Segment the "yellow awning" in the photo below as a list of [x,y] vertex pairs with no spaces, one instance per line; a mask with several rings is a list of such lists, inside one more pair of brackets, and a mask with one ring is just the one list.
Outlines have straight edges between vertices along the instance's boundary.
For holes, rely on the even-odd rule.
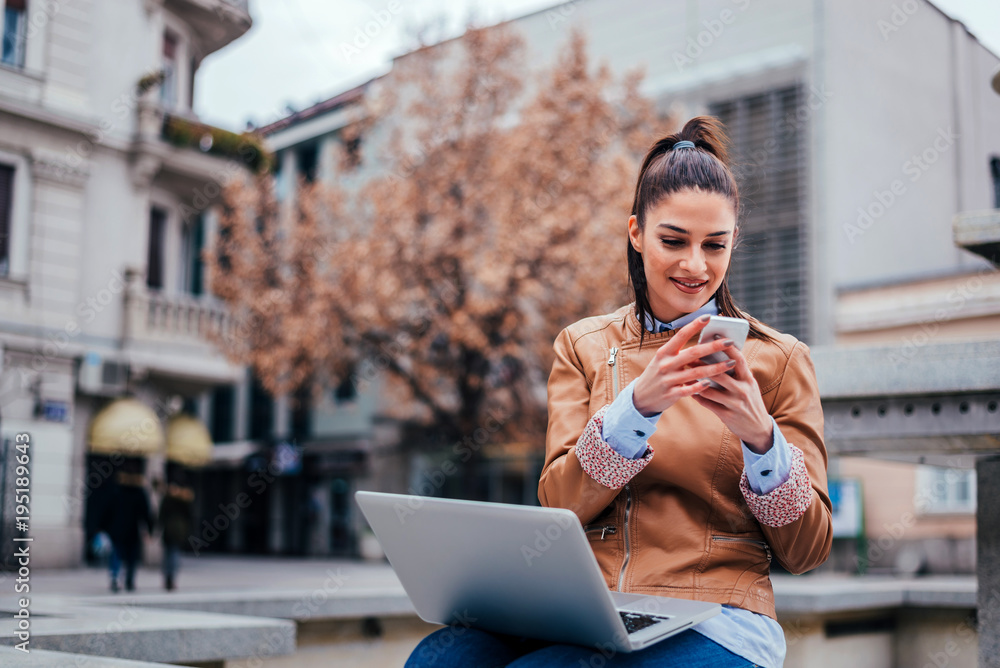
[[99,454],[120,454],[128,456],[147,456],[161,451],[164,446],[164,439],[160,421],[155,412],[136,398],[122,398],[113,401],[103,409],[91,420],[88,435],[88,445],[91,452]]
[[177,414],[170,418],[167,427],[167,459],[191,467],[200,467],[211,461],[213,445],[209,432],[205,425],[195,417],[184,414]]

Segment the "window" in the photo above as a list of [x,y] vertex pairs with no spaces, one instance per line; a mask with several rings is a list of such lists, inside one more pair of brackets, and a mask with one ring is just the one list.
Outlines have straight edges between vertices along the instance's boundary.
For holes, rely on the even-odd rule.
[[202,257],[202,252],[204,248],[204,220],[202,214],[198,214],[183,226],[182,247],[184,270],[183,290],[189,294],[199,296],[203,294],[203,285],[204,265]]
[[285,151],[279,151],[274,154],[273,182],[274,184],[274,196],[278,202],[282,202],[287,198],[288,194],[287,174],[283,171],[283,164],[285,155]]
[[334,402],[338,405],[345,404],[357,400],[358,396],[357,389],[357,379],[354,373],[351,373],[342,380],[333,391]]
[[917,470],[915,501],[916,510],[922,514],[949,513],[976,513],[976,470],[959,469],[925,466],[920,466]]
[[26,0],[6,0],[3,15],[2,64],[23,69],[24,65],[27,30],[27,5]]
[[990,162],[994,199],[994,208],[1000,209],[1000,157],[992,157]]
[[252,379],[249,395],[249,423],[248,436],[250,440],[261,440],[266,441],[271,439],[273,431],[274,407],[273,397],[267,391],[255,375]]
[[305,385],[297,389],[292,395],[290,405],[290,415],[291,435],[295,440],[300,442],[305,439],[309,438],[311,431],[311,418],[312,389],[310,384],[306,383]]
[[177,67],[178,37],[170,31],[165,31],[163,38],[162,65],[164,77],[161,87],[161,104],[166,110],[174,109],[177,105],[178,76]]
[[234,438],[236,393],[234,385],[217,386],[212,393],[211,402],[211,431],[213,442],[218,443],[232,442]]
[[10,233],[12,225],[14,173],[14,168],[6,165],[0,165],[0,276],[8,276],[10,272]]
[[803,107],[801,86],[797,85],[741,98],[716,103],[710,106],[710,113],[719,117],[726,126],[732,140],[732,155],[744,210],[740,222],[742,238],[734,254],[729,277],[730,289],[740,305],[765,323],[808,342],[807,286],[806,169],[805,146],[807,127],[797,114]]
[[318,156],[318,146],[314,143],[299,147],[296,152],[298,173],[309,183],[313,182],[317,176]]
[[164,256],[167,215],[165,211],[155,207],[151,209],[150,216],[146,283],[148,288],[159,289],[164,288]]
[[344,146],[346,167],[349,169],[356,169],[361,166],[362,158],[362,136],[359,134],[355,136],[344,139]]
[[195,107],[194,106],[195,78],[195,74],[198,68],[198,62],[196,58],[190,58],[190,65],[188,70],[187,87],[188,100],[191,108]]

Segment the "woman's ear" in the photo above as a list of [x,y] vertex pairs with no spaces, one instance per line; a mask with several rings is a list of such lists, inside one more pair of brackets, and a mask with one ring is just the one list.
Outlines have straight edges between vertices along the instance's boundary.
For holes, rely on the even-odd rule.
[[642,232],[638,224],[636,215],[631,215],[628,220],[628,233],[631,244],[634,250],[641,255],[642,253]]

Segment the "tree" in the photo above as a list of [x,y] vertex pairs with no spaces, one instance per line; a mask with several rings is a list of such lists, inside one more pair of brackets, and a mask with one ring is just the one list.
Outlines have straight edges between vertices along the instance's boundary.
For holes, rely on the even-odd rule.
[[651,137],[652,104],[639,93],[640,73],[630,73],[617,82],[604,65],[591,71],[583,36],[574,33],[554,64],[531,81],[523,75],[524,44],[508,27],[470,29],[463,37],[398,58],[392,72],[365,91],[364,110],[341,137],[344,150],[336,179],[300,184],[293,210],[281,217],[268,176],[227,186],[215,252],[208,258],[214,289],[244,326],[221,342],[230,355],[253,366],[271,392],[288,392],[307,382],[332,387],[343,382],[364,383],[369,369],[382,369],[390,380],[396,417],[427,426],[450,443],[486,426],[506,437],[537,440],[545,430],[545,387],[553,341],[560,329],[579,318],[613,309],[626,301],[625,232],[639,160]]

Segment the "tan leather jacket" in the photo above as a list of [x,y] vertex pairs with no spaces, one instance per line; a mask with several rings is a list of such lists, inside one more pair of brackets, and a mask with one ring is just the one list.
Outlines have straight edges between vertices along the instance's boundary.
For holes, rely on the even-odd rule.
[[[769,571],[772,558],[792,573],[803,573],[825,562],[831,549],[831,504],[828,496],[822,410],[814,370],[807,346],[791,336],[765,327],[778,344],[750,338],[742,350],[761,390],[763,401],[798,458],[798,473],[768,495],[756,495],[746,486],[740,442],[713,413],[684,397],[661,415],[645,461],[624,459],[595,435],[582,452],[587,435],[599,434],[602,409],[647,366],[655,351],[675,333],[647,334],[640,350],[640,329],[632,304],[611,314],[581,320],[562,331],[554,343],[555,359],[548,384],[549,417],[545,461],[539,484],[541,505],[572,509],[582,521],[610,589],[712,601],[776,617]],[[619,490],[601,483],[584,469],[594,472],[595,460],[598,468],[643,467]]]

